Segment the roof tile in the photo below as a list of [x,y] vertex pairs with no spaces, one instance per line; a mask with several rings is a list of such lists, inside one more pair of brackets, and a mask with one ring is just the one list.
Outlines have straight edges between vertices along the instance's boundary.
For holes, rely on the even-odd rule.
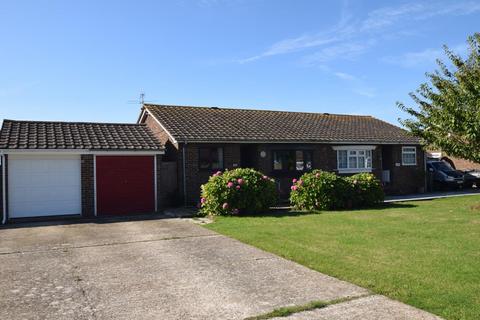
[[4,120],[0,133],[0,149],[77,149],[100,150],[141,150],[148,151],[163,150],[163,146],[155,137],[153,133],[146,125],[136,124],[98,123],[76,122],[20,121],[12,120]]
[[287,142],[366,143],[420,144],[419,138],[412,136],[409,132],[391,124],[370,116],[348,115],[257,110],[182,106],[160,105],[147,104],[143,107],[158,120],[175,139],[180,142]]

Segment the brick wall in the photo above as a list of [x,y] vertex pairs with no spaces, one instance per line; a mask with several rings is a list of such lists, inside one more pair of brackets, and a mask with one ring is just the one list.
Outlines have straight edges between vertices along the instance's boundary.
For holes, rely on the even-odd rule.
[[155,180],[156,178],[157,192],[156,196],[157,202],[157,211],[159,211],[164,207],[166,199],[165,199],[163,190],[166,186],[162,185],[161,180],[162,182],[162,169],[161,171],[162,163],[162,155],[157,155],[155,156],[156,166],[156,175]]
[[388,194],[409,194],[413,193],[424,192],[425,182],[425,176],[424,153],[421,147],[417,147],[417,162],[415,166],[406,166],[402,165],[402,145],[389,146],[391,159],[388,159],[389,164],[384,161],[384,167],[389,167],[391,182],[385,189]]
[[93,155],[81,155],[81,192],[82,212],[82,216],[86,217],[90,217],[94,216],[94,172]]
[[[302,172],[290,172],[286,173],[273,171],[272,167],[273,159],[272,161],[273,151],[278,150],[311,150],[313,158],[312,164],[314,169],[320,169],[325,171],[336,172],[337,168],[337,156],[336,152],[332,147],[332,145],[322,144],[260,144],[256,152],[256,156],[259,158],[258,165],[259,170],[270,176],[275,178],[281,196],[285,198],[289,195],[292,178],[299,178],[302,174]],[[372,173],[380,179],[382,174],[381,163],[381,148],[373,149],[373,156],[372,163],[373,169]],[[261,158],[260,154],[263,150],[266,154],[266,158]]]
[[[214,173],[210,170],[199,170],[199,148],[203,146],[206,147],[212,146],[219,147],[223,147],[224,161],[224,169],[233,169],[240,166],[240,144],[187,144],[185,151],[186,158],[185,167],[186,176],[185,176],[187,183],[186,182],[187,205],[194,205],[199,202],[201,185],[208,181],[208,178]],[[178,169],[179,189],[182,195],[184,191],[183,182],[183,144],[180,144],[178,154],[178,163],[177,161]]]

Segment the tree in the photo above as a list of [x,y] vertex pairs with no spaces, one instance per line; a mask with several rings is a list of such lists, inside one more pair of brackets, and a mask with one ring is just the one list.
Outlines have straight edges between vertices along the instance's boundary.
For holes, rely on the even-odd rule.
[[450,68],[440,60],[436,60],[440,69],[426,75],[430,83],[423,83],[415,92],[410,93],[411,97],[418,106],[417,108],[406,107],[403,103],[397,102],[398,107],[410,114],[412,118],[399,121],[414,134],[422,139],[426,145],[440,149],[450,155],[473,161],[480,162],[480,33],[476,33],[468,38],[468,58],[463,58],[451,51],[448,47],[444,45],[444,50],[451,63]]

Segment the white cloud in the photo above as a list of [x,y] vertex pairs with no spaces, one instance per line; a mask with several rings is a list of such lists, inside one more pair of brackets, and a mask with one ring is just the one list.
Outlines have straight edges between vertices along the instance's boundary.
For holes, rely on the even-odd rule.
[[357,88],[353,89],[353,92],[365,97],[372,98],[376,96],[376,90],[373,88],[363,87],[365,88]]
[[342,80],[351,81],[353,81],[357,79],[356,77],[350,74],[342,72],[334,72],[333,74],[338,78]]
[[376,89],[365,84],[363,79],[351,74],[343,72],[335,71],[337,72],[331,72],[332,75],[343,81],[345,81],[350,88],[351,91],[359,95],[370,98],[376,97]]
[[[398,56],[391,56],[385,57],[381,60],[384,62],[408,68],[422,66],[422,67],[434,64],[437,59],[444,57],[444,53],[443,49],[439,48],[428,48],[423,50],[415,52],[408,52]],[[467,52],[467,47],[464,43],[451,48],[452,51],[462,56]]]
[[[397,6],[379,8],[368,13],[366,18],[362,20],[353,20],[347,9],[347,2],[344,3],[338,23],[330,29],[314,34],[305,34],[298,37],[285,39],[277,42],[260,54],[236,61],[242,63],[252,62],[263,58],[303,51],[308,49],[319,48],[318,52],[309,55],[304,60],[314,62],[324,62],[342,58],[350,59],[366,52],[379,41],[388,39],[388,34],[393,32],[398,36],[404,36],[409,33],[402,33],[399,24],[403,27],[407,25],[414,26],[418,21],[440,16],[451,15],[466,15],[480,12],[480,2],[472,1],[444,2],[446,1],[434,2],[421,1],[407,3]],[[411,61],[422,60],[421,56],[412,56]],[[398,30],[392,31],[390,27],[396,27]],[[365,45],[365,38],[369,39]]]
[[367,51],[370,47],[374,45],[375,41],[373,39],[366,42],[360,43],[349,43],[347,42],[332,46],[324,48],[316,53],[306,56],[304,60],[309,64],[325,63],[339,58],[351,60]]
[[242,63],[254,61],[265,57],[289,53],[301,50],[307,48],[319,46],[335,42],[339,40],[338,38],[332,35],[327,34],[323,35],[311,36],[306,35],[295,38],[283,40],[274,44],[267,50],[259,55],[240,60]]
[[367,19],[362,22],[362,30],[369,31],[386,27],[394,24],[401,20],[422,20],[445,15],[466,15],[478,12],[480,11],[480,2],[471,1],[447,2],[442,1],[440,2],[413,2],[394,7],[386,7],[374,10],[369,13]]

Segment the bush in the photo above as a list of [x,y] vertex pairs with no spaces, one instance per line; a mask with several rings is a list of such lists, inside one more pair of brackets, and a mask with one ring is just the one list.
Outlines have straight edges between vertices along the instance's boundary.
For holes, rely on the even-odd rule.
[[290,199],[291,204],[294,208],[302,210],[323,210],[342,209],[346,207],[348,203],[348,197],[350,185],[345,179],[333,173],[317,170],[303,174],[298,180],[294,178],[293,183],[291,188]]
[[352,205],[355,207],[371,207],[379,204],[383,202],[384,198],[384,194],[383,189],[380,182],[373,174],[367,173],[360,173],[346,178],[350,185],[352,190]]
[[362,173],[347,177],[342,177],[332,173],[319,170],[315,170],[311,172],[303,174],[298,180],[294,179],[291,189],[290,200],[292,206],[297,209],[302,210],[330,210],[350,208],[370,207],[383,202],[384,196],[383,190],[380,183],[373,174],[367,173]]
[[252,213],[266,210],[270,207],[276,204],[277,198],[276,186],[274,180],[253,169],[238,168],[234,170],[222,172],[218,172],[211,176],[206,184],[202,185],[202,192],[200,206],[202,215],[236,215],[246,213]]

